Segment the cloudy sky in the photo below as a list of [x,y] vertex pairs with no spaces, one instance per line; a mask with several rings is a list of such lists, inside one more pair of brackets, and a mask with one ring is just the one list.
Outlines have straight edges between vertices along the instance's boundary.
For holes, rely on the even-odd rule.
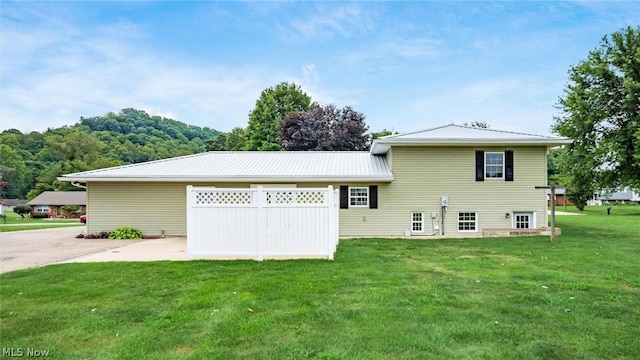
[[18,2],[0,1],[0,130],[38,131],[77,123],[81,117],[97,116],[133,107],[190,124],[224,131],[246,126],[251,111],[262,90],[284,81],[297,83],[319,104],[349,105],[364,114],[372,132],[390,128],[400,132],[420,130],[451,123],[487,122],[492,128],[550,135],[557,102],[567,81],[567,71],[600,44],[602,37],[624,27],[640,25],[640,2],[462,2],[364,2],[273,2],[269,1],[125,2]]

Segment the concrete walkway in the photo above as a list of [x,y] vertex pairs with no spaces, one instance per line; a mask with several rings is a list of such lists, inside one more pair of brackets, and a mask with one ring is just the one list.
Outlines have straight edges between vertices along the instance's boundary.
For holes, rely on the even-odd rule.
[[142,240],[121,240],[76,238],[77,235],[84,231],[86,227],[63,227],[57,228],[8,232],[0,233],[0,273],[52,264],[65,263],[94,262],[127,261],[187,260],[186,239],[178,237]]
[[[585,215],[585,214],[569,212],[557,211],[556,209],[555,214],[560,216],[569,215],[567,216],[576,215]],[[550,216],[551,212],[550,210],[549,210],[547,212]]]
[[0,273],[45,265],[85,255],[112,249],[138,242],[140,240],[120,240],[75,238],[84,231],[85,227],[75,226],[33,230],[28,230],[0,233]]
[[153,261],[170,260],[175,261],[188,260],[186,248],[186,238],[174,237],[168,238],[150,239],[129,244],[116,248],[63,260],[57,263],[72,263],[95,262],[130,261]]

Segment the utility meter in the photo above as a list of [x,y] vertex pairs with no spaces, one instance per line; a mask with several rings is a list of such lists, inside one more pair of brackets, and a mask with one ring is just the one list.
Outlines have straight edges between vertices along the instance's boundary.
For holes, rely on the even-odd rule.
[[448,197],[446,196],[442,196],[441,199],[441,206],[444,207],[448,207]]

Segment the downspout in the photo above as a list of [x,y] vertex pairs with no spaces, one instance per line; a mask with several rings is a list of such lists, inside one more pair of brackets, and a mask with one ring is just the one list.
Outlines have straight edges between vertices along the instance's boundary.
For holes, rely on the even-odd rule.
[[73,186],[81,188],[86,190],[87,188],[86,183],[84,183],[84,185],[81,183],[77,181],[72,181],[71,184]]

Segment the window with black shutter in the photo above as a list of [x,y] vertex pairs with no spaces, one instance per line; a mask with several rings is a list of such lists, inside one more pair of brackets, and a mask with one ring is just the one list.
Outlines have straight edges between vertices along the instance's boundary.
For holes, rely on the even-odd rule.
[[476,181],[484,181],[484,170],[485,172],[484,165],[484,151],[480,150],[479,150],[477,151],[476,152]]
[[513,151],[511,150],[506,150],[505,153],[505,181],[514,181],[514,166]]

